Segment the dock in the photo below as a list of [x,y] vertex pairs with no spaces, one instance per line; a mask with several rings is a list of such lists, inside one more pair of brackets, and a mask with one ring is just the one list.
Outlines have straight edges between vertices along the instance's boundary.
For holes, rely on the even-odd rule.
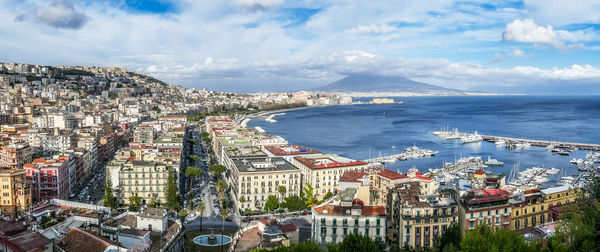
[[[600,151],[600,144],[574,143],[576,142],[562,142],[554,141],[538,140],[526,139],[506,137],[485,135],[479,135],[486,141],[491,142],[495,142],[501,140],[508,142],[524,143],[528,143],[532,146],[547,147],[551,145],[557,148],[576,148],[580,150]],[[468,136],[473,134],[465,133],[460,133],[461,136]]]

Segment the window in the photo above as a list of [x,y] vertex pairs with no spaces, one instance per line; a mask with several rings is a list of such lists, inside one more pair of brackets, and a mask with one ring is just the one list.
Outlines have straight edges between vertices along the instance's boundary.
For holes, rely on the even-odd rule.
[[365,228],[365,232],[364,235],[367,236],[369,235],[369,229],[367,228]]
[[359,225],[359,220],[357,219],[355,219],[355,221],[354,225],[357,226]]
[[474,226],[474,221],[470,221],[470,227],[473,228]]
[[381,220],[379,219],[376,220],[376,225],[379,226],[380,226],[380,224]]
[[353,232],[354,234],[358,234],[358,228],[354,228]]
[[332,234],[335,236],[337,232],[337,228],[332,228]]
[[349,230],[347,228],[343,228],[343,235],[347,235],[349,233],[347,231]]
[[347,226],[348,224],[348,223],[347,219],[343,219],[343,226]]
[[366,219],[365,222],[365,226],[369,226],[369,219]]
[[326,221],[325,218],[321,218],[321,224],[324,225],[325,225]]
[[321,234],[322,236],[327,234],[327,230],[326,227],[321,227]]
[[337,219],[333,219],[333,226],[336,226],[337,224]]
[[470,215],[470,218],[474,218],[474,214],[472,212]]

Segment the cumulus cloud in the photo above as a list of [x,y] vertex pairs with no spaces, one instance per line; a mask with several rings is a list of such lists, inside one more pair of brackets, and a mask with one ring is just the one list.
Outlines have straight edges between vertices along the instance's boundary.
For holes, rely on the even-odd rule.
[[247,9],[254,10],[264,10],[276,7],[281,5],[284,4],[285,0],[234,0],[232,3],[235,5],[243,7]]
[[54,0],[48,7],[42,8],[36,8],[34,12],[34,16],[37,21],[56,28],[77,29],[81,28],[87,20],[87,16],[84,14],[75,10],[73,3],[67,0]]
[[525,56],[524,52],[519,48],[514,46],[512,51],[508,53],[508,56],[517,57],[521,57]]
[[577,32],[575,33],[563,30],[556,30],[550,25],[545,26],[536,25],[532,19],[526,19],[522,21],[518,19],[512,22],[507,24],[502,36],[504,41],[514,41],[528,43],[549,45],[557,49],[577,49],[583,47],[583,44],[579,43],[575,44],[566,44],[565,41],[577,42],[587,36],[582,32]]

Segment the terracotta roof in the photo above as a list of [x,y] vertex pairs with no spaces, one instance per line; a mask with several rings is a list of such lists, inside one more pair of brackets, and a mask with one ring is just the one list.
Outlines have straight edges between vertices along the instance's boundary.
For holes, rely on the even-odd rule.
[[67,252],[78,252],[82,251],[89,252],[102,252],[111,245],[111,243],[94,235],[84,231],[74,226],[71,230],[69,230],[62,240],[57,245]]
[[364,206],[362,209],[362,215],[386,215],[385,208],[384,206]]
[[385,168],[382,168],[377,174],[383,177],[390,179],[390,180],[394,180],[403,178],[407,178],[409,176],[402,174],[398,173]]
[[40,233],[31,231],[27,231],[22,233],[15,236],[10,237],[8,240],[23,251],[42,251],[46,249],[52,247],[52,242],[46,237]]
[[359,182],[360,178],[361,180],[364,175],[367,175],[367,173],[363,171],[347,171],[339,178],[339,182]]
[[316,154],[320,154],[322,152],[315,150],[297,145],[289,145],[287,146],[266,146],[265,149],[271,153],[276,156],[298,155]]
[[477,170],[474,174],[481,175],[486,174],[484,173],[486,172],[481,169]]
[[267,226],[274,224],[276,224],[277,223],[275,219],[263,219],[259,220],[259,222]]
[[27,228],[27,226],[23,225],[22,222],[12,222],[0,219],[0,235],[4,236],[8,236],[25,231]]
[[297,225],[293,223],[289,223],[291,224],[278,224],[278,225],[282,232],[284,232],[284,233],[297,231],[299,230]]

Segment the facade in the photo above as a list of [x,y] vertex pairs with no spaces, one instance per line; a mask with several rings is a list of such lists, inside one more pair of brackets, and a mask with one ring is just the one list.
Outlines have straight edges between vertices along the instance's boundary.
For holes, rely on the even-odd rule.
[[0,146],[0,168],[17,169],[22,169],[24,164],[32,162],[33,147],[32,149],[27,142],[17,142],[15,143],[8,143],[10,144]]
[[531,228],[545,223],[553,221],[552,215],[549,210],[554,206],[560,206],[569,204],[575,202],[577,196],[581,189],[579,188],[566,185],[543,189],[542,190],[535,188],[521,192],[517,192],[511,197],[512,208],[510,224],[510,229],[519,231],[520,230]]
[[[288,196],[295,195],[299,195],[301,190],[301,175],[300,170],[284,159],[279,157],[273,158],[262,157],[254,158],[236,158],[232,160],[233,164],[233,168],[231,176],[233,182],[232,187],[235,198],[238,199],[239,208],[252,210],[263,209],[269,195],[273,195],[281,199]],[[286,191],[282,196],[278,190],[279,186],[284,186]],[[242,203],[239,199],[244,199]]]
[[143,203],[148,204],[154,200],[158,203],[162,203],[166,202],[166,189],[168,174],[169,171],[174,173],[174,169],[170,169],[164,165],[158,165],[154,162],[134,161],[120,165],[118,176],[119,200],[125,204],[129,204],[129,197],[136,196],[141,198]]
[[316,196],[320,199],[328,192],[336,193],[335,192],[338,186],[339,179],[345,171],[362,170],[367,169],[367,164],[364,162],[350,159],[331,154],[322,155],[320,154],[301,157],[294,157],[292,164],[301,170],[303,177],[303,183],[310,184],[313,188]]
[[0,213],[4,219],[13,220],[21,214],[31,208],[32,204],[32,190],[30,182],[27,178],[25,170],[9,169],[0,170]]
[[68,157],[57,157],[59,158],[49,160],[41,158],[33,160],[32,163],[23,165],[26,172],[26,175],[32,186],[34,198],[39,200],[53,198],[66,199],[69,192],[69,162]]
[[341,242],[345,236],[351,233],[366,235],[374,239],[380,239],[385,240],[386,234],[386,218],[385,207],[381,206],[364,206],[363,202],[357,198],[357,191],[353,188],[348,188],[341,194],[339,194],[319,205],[312,208],[312,241],[323,244]]
[[473,229],[478,225],[488,225],[494,228],[500,228],[509,229],[512,207],[509,201],[511,194],[504,190],[500,189],[475,189],[466,192],[461,199],[461,225],[460,223],[461,231]]
[[427,194],[427,189],[421,187],[419,182],[414,181],[399,184],[391,190],[388,199],[388,220],[390,223],[388,233],[388,239],[392,244],[395,243],[400,247],[407,245],[415,249],[432,248],[434,242],[451,224],[458,223],[459,219],[459,211],[455,191],[448,191],[443,193]]

